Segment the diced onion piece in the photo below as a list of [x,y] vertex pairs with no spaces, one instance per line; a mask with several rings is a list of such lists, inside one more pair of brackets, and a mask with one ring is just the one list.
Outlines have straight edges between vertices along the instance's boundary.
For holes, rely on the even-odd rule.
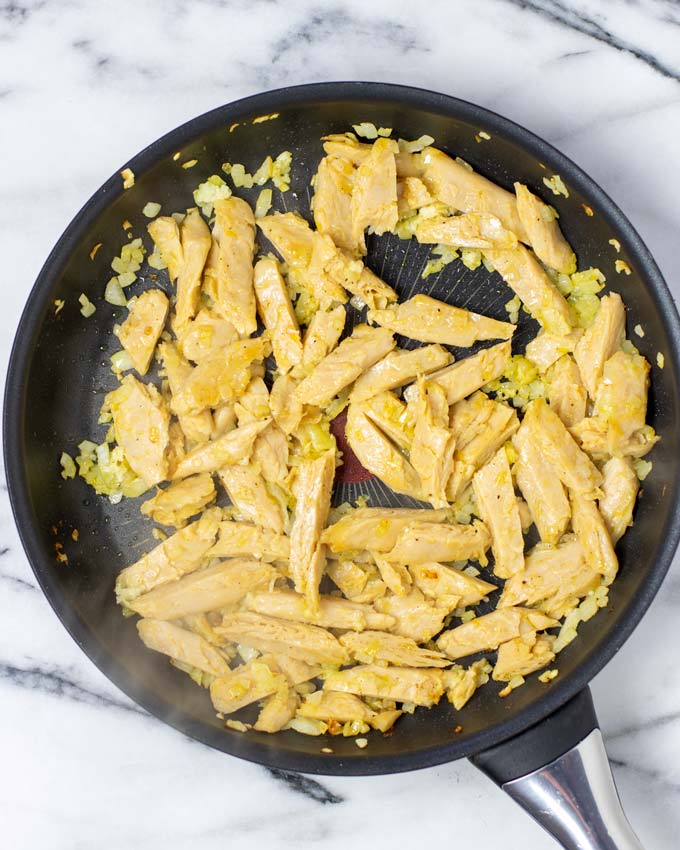
[[111,357],[112,370],[118,373],[130,370],[133,368],[133,364],[129,354],[126,350],[121,350],[114,353]]
[[133,187],[135,183],[135,176],[133,171],[129,168],[125,168],[119,173],[123,179],[123,187],[125,190],[129,189]]
[[434,143],[434,138],[428,135],[423,135],[417,139],[410,141],[399,139],[399,146],[401,152],[408,153],[416,153],[421,151],[426,147],[428,147]]
[[157,216],[161,209],[161,204],[154,202],[147,202],[147,204],[143,207],[142,211],[145,216],[149,218],[153,218]]
[[66,479],[73,479],[76,474],[76,468],[75,463],[71,456],[67,452],[62,452],[60,459],[60,463],[62,468],[61,478]]
[[218,174],[212,174],[205,182],[201,183],[193,193],[195,203],[200,207],[203,214],[208,217],[212,215],[214,204],[217,200],[229,198],[232,194],[231,190],[224,180]]
[[127,299],[124,292],[118,277],[112,277],[106,285],[104,297],[105,301],[116,306],[126,306],[127,302]]
[[86,319],[93,315],[96,311],[96,307],[88,298],[83,292],[79,297],[79,303],[81,304],[81,308],[80,312]]
[[272,181],[277,189],[283,192],[287,191],[290,187],[290,172],[292,160],[292,151],[283,151],[274,160],[272,172]]
[[262,218],[266,216],[272,205],[272,189],[263,189],[259,194],[256,203],[254,215],[256,219]]
[[378,130],[374,124],[369,122],[364,122],[357,124],[351,126],[356,134],[356,135],[370,140],[376,139],[378,136]]

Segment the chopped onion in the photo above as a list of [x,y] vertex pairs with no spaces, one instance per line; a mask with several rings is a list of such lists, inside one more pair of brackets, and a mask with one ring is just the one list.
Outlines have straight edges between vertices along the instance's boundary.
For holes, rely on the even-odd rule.
[[122,286],[117,277],[112,277],[109,281],[106,286],[104,298],[108,303],[118,306],[126,306],[127,302]]
[[272,205],[272,189],[263,189],[259,194],[256,203],[254,215],[256,219],[266,216]]
[[120,372],[127,371],[133,368],[133,364],[129,354],[124,350],[120,350],[112,355],[110,359],[112,366],[112,370],[115,372]]
[[79,297],[79,303],[81,304],[81,308],[80,313],[86,318],[88,318],[94,314],[96,310],[95,306],[88,298],[83,292]]
[[154,202],[149,202],[143,207],[142,211],[145,216],[149,218],[153,218],[157,216],[161,209],[161,204]]

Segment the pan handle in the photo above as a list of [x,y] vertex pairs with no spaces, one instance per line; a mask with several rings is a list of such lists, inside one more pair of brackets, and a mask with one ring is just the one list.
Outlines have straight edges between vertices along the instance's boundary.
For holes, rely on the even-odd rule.
[[642,846],[625,817],[614,782],[589,689],[585,689],[556,712],[530,729],[472,758],[472,762],[503,789],[567,850],[643,850]]

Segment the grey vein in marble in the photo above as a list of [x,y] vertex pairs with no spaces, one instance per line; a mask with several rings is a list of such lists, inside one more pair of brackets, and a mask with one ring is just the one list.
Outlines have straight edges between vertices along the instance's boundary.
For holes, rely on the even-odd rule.
[[315,779],[305,775],[292,773],[277,769],[269,769],[268,773],[278,781],[286,785],[289,789],[324,805],[331,804],[336,804],[344,802],[344,798],[341,796],[332,792]]
[[[588,14],[582,13],[571,5],[555,0],[502,0],[523,10],[531,11],[551,21],[593,38],[599,42],[634,57],[665,77],[680,82],[680,62],[677,68],[661,60],[652,53],[638,46],[631,41],[620,38]],[[677,19],[671,21],[677,24]]]
[[115,708],[147,717],[147,713],[140,707],[129,701],[120,700],[85,687],[66,675],[61,671],[37,665],[32,667],[21,667],[5,662],[0,662],[0,681],[4,681],[12,686],[32,691],[38,691],[75,702],[103,708]]

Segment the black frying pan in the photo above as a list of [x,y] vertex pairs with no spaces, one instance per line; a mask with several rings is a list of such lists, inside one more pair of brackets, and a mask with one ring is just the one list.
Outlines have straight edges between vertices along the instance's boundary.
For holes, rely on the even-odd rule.
[[[547,826],[570,847],[634,847],[631,837],[615,839],[612,824],[597,826],[606,802],[585,798],[588,760],[602,758],[591,734],[597,725],[587,683],[621,647],[651,602],[669,566],[680,535],[678,507],[680,324],[671,296],[652,257],[629,222],[605,193],[570,160],[523,128],[474,105],[431,92],[383,84],[335,83],[297,87],[263,94],[225,106],[193,120],[149,146],[129,163],[137,178],[134,188],[126,192],[117,173],[88,201],[60,239],[40,273],[23,314],[12,352],[5,397],[4,444],[10,495],[23,545],[44,593],[69,632],[99,668],[137,703],[172,726],[216,749],[275,768],[312,773],[359,775],[410,770],[468,756],[502,784],[536,771],[530,783],[505,785],[518,798],[532,789],[546,800],[539,781],[548,781],[554,803],[555,788],[573,786],[570,810],[582,809],[591,843],[570,844],[573,829],[554,822]],[[580,628],[579,638],[558,656],[559,677],[546,687],[534,677],[504,700],[497,697],[497,684],[486,685],[458,714],[447,704],[400,719],[391,737],[372,733],[368,748],[360,751],[350,738],[308,738],[292,732],[244,735],[222,727],[205,694],[157,654],[142,649],[132,620],[123,619],[114,601],[113,584],[118,571],[154,545],[149,522],[140,517],[136,500],[114,506],[97,496],[80,480],[62,482],[57,458],[86,436],[103,439],[96,422],[103,395],[114,386],[107,359],[119,346],[111,328],[122,312],[101,300],[111,260],[126,239],[120,224],[128,218],[136,235],[146,235],[141,208],[147,200],[162,202],[165,213],[192,205],[191,190],[227,160],[254,168],[268,152],[293,151],[292,192],[278,198],[275,206],[308,210],[309,182],[322,151],[319,137],[363,120],[395,128],[395,135],[410,139],[429,133],[439,147],[470,162],[477,170],[509,189],[515,179],[524,182],[558,208],[562,230],[577,252],[580,267],[600,266],[628,306],[628,334],[640,322],[647,334],[634,342],[654,365],[659,351],[665,356],[665,369],[653,366],[649,420],[663,438],[650,457],[655,464],[636,510],[635,525],[619,544],[620,575],[611,589],[609,607]],[[420,278],[429,249],[391,237],[369,239],[368,265],[404,295],[415,288],[501,320],[506,318],[504,304],[513,296],[498,276],[452,263],[438,277]],[[541,178],[558,173],[570,189],[569,199],[548,194]],[[513,345],[519,352],[536,331],[533,321],[523,316]],[[618,239],[632,275],[616,275],[611,237]],[[79,312],[78,296],[84,290],[97,305],[97,314],[87,321]],[[367,485],[344,485],[337,498],[356,497]],[[279,118],[253,125],[252,118],[277,112]],[[152,270],[144,269],[138,291],[148,285]],[[56,562],[60,545],[69,558],[68,565]],[[179,164],[195,157],[199,164],[186,171]],[[54,299],[64,299],[65,307],[55,316]],[[105,243],[92,261],[88,254],[98,242]],[[475,140],[481,129],[492,139]]]

